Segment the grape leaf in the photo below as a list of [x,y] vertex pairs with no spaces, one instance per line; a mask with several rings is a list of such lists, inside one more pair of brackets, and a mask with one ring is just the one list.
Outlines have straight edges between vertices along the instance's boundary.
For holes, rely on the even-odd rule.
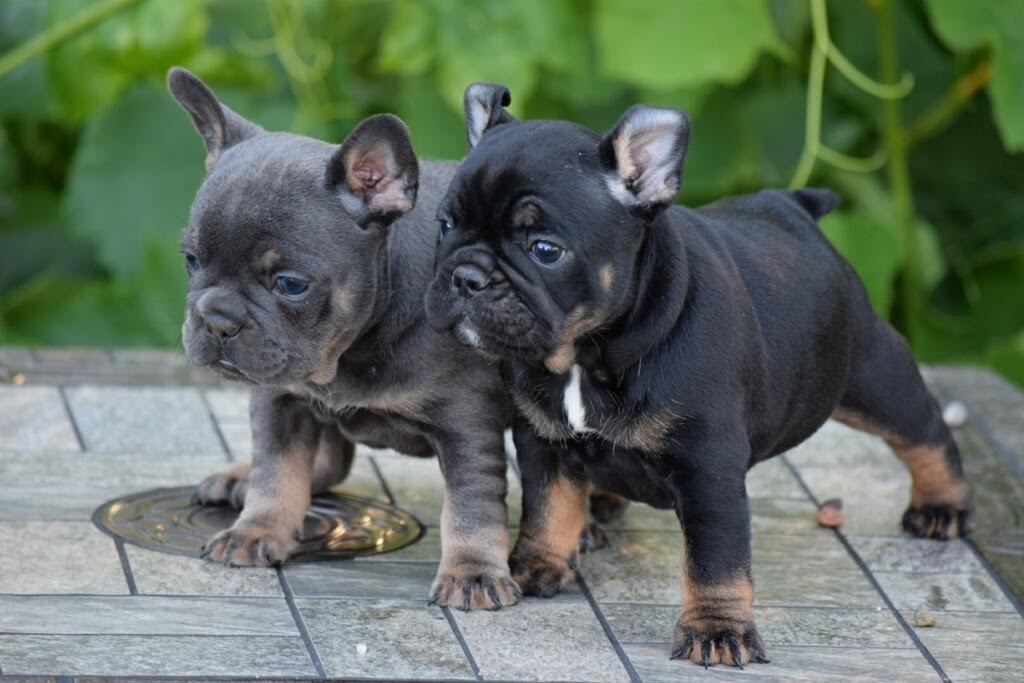
[[960,52],[969,51],[982,46],[989,46],[992,54],[992,74],[988,89],[993,101],[995,118],[1007,150],[1024,151],[1024,53],[1024,41],[1021,37],[1024,26],[1024,4],[1018,0],[927,0],[926,7],[937,34],[952,50]]
[[651,88],[690,87],[710,82],[737,83],[750,72],[762,51],[784,52],[785,48],[777,36],[767,3],[762,0],[675,0],[668,2],[657,0],[599,0],[595,20],[595,39],[601,68],[609,76]]
[[69,171],[69,180],[62,207],[63,216],[73,233],[94,242],[97,246],[99,261],[113,273],[123,278],[138,274],[147,245],[153,242],[176,245],[178,235],[186,223],[190,205],[203,174],[203,145],[187,116],[162,87],[146,85],[134,88],[114,107],[94,120],[86,127]]

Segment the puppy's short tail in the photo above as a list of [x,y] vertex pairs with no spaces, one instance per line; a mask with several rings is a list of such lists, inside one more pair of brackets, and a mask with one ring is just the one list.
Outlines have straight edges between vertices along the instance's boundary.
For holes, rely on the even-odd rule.
[[808,211],[814,220],[818,220],[837,207],[841,201],[840,197],[830,190],[818,188],[804,188],[790,192],[791,197],[806,210]]

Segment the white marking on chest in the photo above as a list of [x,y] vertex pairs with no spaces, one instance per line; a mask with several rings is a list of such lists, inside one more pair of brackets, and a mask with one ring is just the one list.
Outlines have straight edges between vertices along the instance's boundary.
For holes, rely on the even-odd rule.
[[570,377],[563,394],[563,407],[569,424],[576,433],[587,433],[595,431],[586,425],[586,413],[581,390],[581,383],[582,369],[577,365],[573,365],[570,371]]

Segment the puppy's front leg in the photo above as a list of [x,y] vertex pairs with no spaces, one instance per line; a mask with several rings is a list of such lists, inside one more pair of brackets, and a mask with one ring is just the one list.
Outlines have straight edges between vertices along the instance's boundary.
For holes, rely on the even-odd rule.
[[688,451],[686,457],[692,466],[682,468],[672,479],[675,490],[677,513],[682,524],[685,542],[681,569],[683,612],[674,630],[672,658],[683,658],[707,666],[718,663],[740,667],[750,661],[767,662],[763,642],[753,621],[754,590],[751,575],[751,547],[750,514],[745,487],[746,460],[736,459],[735,451],[704,447],[697,451]]
[[584,479],[569,474],[562,466],[554,446],[536,437],[531,426],[518,416],[514,428],[514,438],[522,477],[523,497],[521,530],[510,560],[510,566],[517,583],[525,593],[551,598],[575,577],[574,561],[580,542],[580,534],[586,528],[589,485]]
[[299,399],[267,389],[253,389],[250,400],[250,417],[253,431],[254,447],[252,470],[243,511],[232,527],[215,535],[203,549],[203,557],[233,566],[267,566],[280,564],[293,552],[300,542],[304,517],[310,503],[313,464],[323,428]]
[[442,559],[431,590],[431,602],[463,610],[478,609],[497,609],[515,604],[521,595],[509,572],[507,517],[505,498],[507,490],[507,469],[501,425],[485,425],[445,439],[439,446],[439,458],[445,481],[445,491],[441,519]]

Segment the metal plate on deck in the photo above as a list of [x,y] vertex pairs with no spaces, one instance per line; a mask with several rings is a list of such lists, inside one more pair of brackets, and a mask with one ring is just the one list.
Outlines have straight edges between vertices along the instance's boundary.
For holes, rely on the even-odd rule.
[[[227,506],[203,506],[190,502],[195,487],[153,489],[110,501],[99,507],[93,514],[93,521],[101,530],[115,538],[144,548],[172,554],[199,557],[203,545],[216,533],[231,526],[240,512]],[[297,553],[289,561],[295,562],[346,559],[387,553],[416,542],[423,534],[422,524],[411,514],[388,504],[334,493],[315,495],[305,519],[303,540]]]

